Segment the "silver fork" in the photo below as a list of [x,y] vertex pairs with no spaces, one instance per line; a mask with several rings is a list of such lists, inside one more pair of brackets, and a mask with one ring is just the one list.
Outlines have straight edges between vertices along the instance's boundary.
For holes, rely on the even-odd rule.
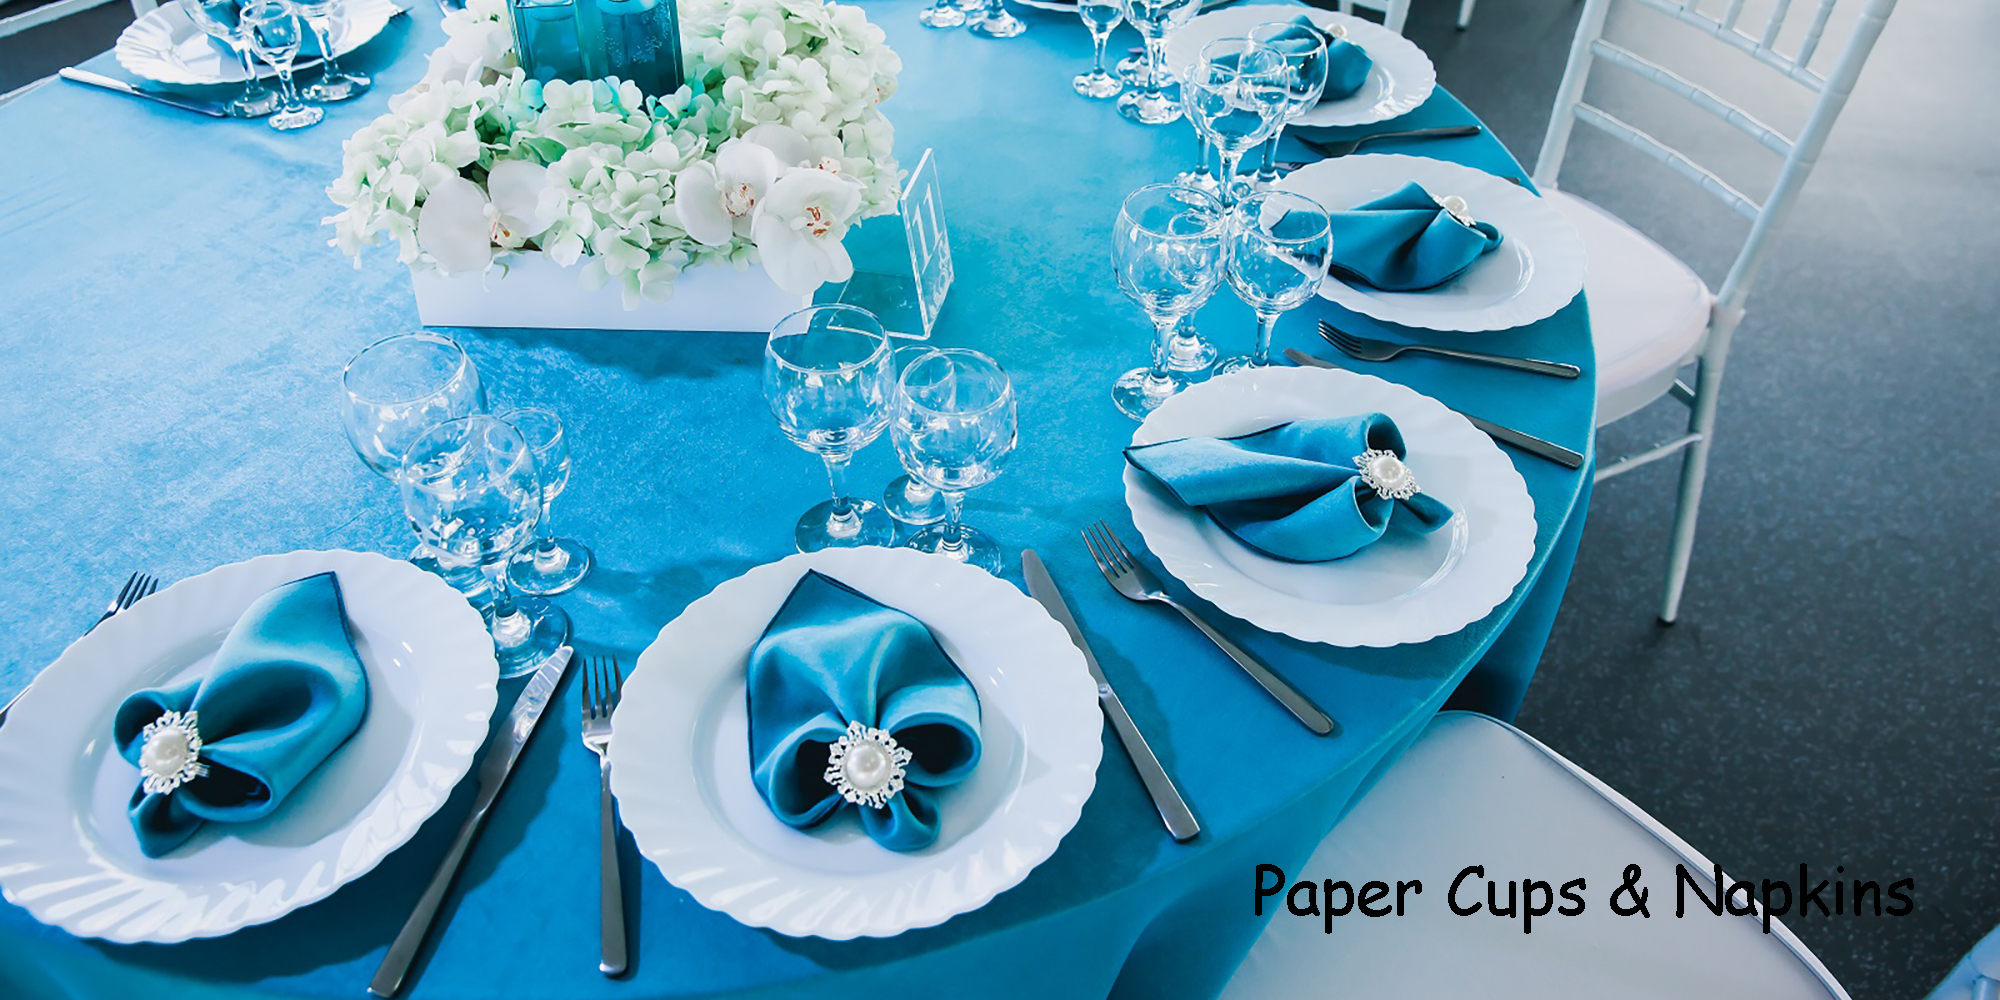
[[622,677],[615,657],[590,657],[585,662],[582,683],[582,740],[600,759],[601,893],[601,973],[613,977],[623,974],[627,965],[627,947],[617,846],[617,824],[610,782],[612,764],[608,751],[611,735],[611,718],[622,691]]
[[1348,356],[1357,360],[1373,362],[1387,361],[1407,352],[1424,353],[1570,379],[1578,378],[1582,372],[1577,365],[1542,360],[1526,359],[1417,344],[1404,345],[1357,336],[1341,330],[1322,320],[1318,325],[1321,337]]
[[1132,601],[1162,603],[1178,611],[1314,733],[1324,736],[1337,732],[1338,725],[1308,697],[1251,654],[1224,636],[1194,612],[1168,595],[1151,572],[1130,553],[1107,524],[1101,520],[1082,531],[1085,543],[1104,578],[1119,594]]
[[[104,621],[129,608],[139,600],[152,595],[158,588],[158,580],[148,574],[133,572],[97,620],[86,630],[86,634]],[[4,723],[10,711],[32,685],[32,680],[29,685],[13,696],[4,706],[0,706],[0,725]]]

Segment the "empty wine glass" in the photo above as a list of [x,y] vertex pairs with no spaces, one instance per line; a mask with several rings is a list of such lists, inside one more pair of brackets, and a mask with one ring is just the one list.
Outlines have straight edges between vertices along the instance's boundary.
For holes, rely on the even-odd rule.
[[865,309],[838,304],[808,307],[783,318],[771,332],[765,351],[764,390],[768,405],[785,435],[800,447],[822,457],[833,497],[809,509],[796,524],[794,540],[801,553],[834,547],[890,544],[894,529],[887,514],[871,501],[846,495],[843,474],[854,453],[878,437],[889,421],[889,398],[893,390],[893,355],[880,321]]
[[1092,71],[1074,77],[1073,86],[1077,93],[1092,99],[1106,99],[1118,94],[1124,87],[1123,81],[1105,69],[1106,46],[1111,33],[1123,21],[1123,12],[1120,0],[1079,0],[1078,11],[1092,38],[1094,49],[1094,58]]
[[1243,155],[1264,141],[1275,127],[1291,99],[1283,81],[1287,65],[1283,57],[1269,47],[1245,38],[1220,38],[1205,45],[1198,62],[1189,72],[1182,99],[1194,127],[1216,148],[1220,166],[1220,201],[1229,206],[1237,197],[1236,172]]
[[1143,309],[1156,329],[1151,364],[1126,373],[1114,383],[1112,398],[1120,410],[1135,419],[1141,419],[1184,386],[1166,364],[1171,341],[1182,318],[1196,311],[1213,293],[1219,282],[1226,213],[1214,197],[1193,189],[1169,184],[1154,184],[1137,190],[1124,201],[1114,228],[1112,258],[1120,289]]
[[1327,273],[1331,254],[1330,219],[1323,206],[1309,198],[1285,191],[1266,191],[1244,197],[1231,213],[1225,244],[1225,276],[1240,298],[1255,311],[1258,321],[1256,348],[1250,356],[1228,359],[1218,369],[1225,372],[1267,366],[1274,327],[1280,315],[1305,303],[1319,289]]
[[551,595],[566,592],[579,584],[593,566],[593,552],[576,539],[555,536],[550,518],[550,503],[565,490],[571,476],[572,460],[564,425],[556,414],[543,408],[517,408],[499,414],[499,418],[515,427],[526,439],[534,455],[544,495],[537,541],[512,560],[508,567],[509,580],[520,592],[536,595]]
[[988,0],[981,12],[974,15],[967,30],[976,35],[993,38],[1011,38],[1023,34],[1027,29],[1026,24],[1005,9],[1003,0]]
[[272,114],[279,106],[279,96],[261,83],[239,15],[238,0],[179,0],[180,7],[194,25],[217,42],[229,48],[240,59],[246,78],[244,89],[225,106],[225,111],[233,117],[256,118]]
[[494,598],[485,612],[503,679],[531,672],[566,642],[571,628],[567,614],[541,598],[516,596],[508,585],[506,568],[510,559],[534,539],[544,499],[532,449],[524,436],[510,424],[492,416],[476,415],[447,421],[428,430],[411,445],[400,476],[405,512],[415,530],[434,548],[480,567],[488,577]]
[[248,0],[240,8],[240,17],[250,49],[276,70],[280,84],[281,106],[267,121],[273,129],[294,130],[317,124],[324,116],[320,108],[302,103],[293,76],[293,64],[302,41],[302,25],[291,0]]
[[306,100],[328,103],[350,100],[366,92],[372,85],[372,79],[363,73],[342,70],[336,62],[337,27],[345,27],[346,7],[352,0],[294,0],[297,12],[311,30],[318,44],[322,57],[320,78],[302,90]]
[[930,28],[948,28],[963,25],[967,20],[967,14],[964,8],[953,0],[936,0],[932,5],[919,12],[919,22]]
[[936,489],[946,498],[946,519],[913,535],[907,546],[945,556],[998,574],[1001,562],[998,546],[990,536],[962,524],[963,494],[998,477],[1018,440],[1016,408],[1011,382],[1005,371],[986,355],[967,349],[934,349],[911,363],[897,380],[891,435],[900,461],[912,477]]
[[1167,75],[1164,66],[1166,40],[1173,32],[1186,25],[1199,11],[1201,0],[1121,0],[1125,17],[1141,35],[1147,51],[1147,69],[1144,86],[1119,98],[1119,113],[1130,120],[1149,125],[1170,123],[1182,116],[1181,104],[1166,93]]
[[1299,26],[1289,21],[1276,21],[1255,26],[1249,36],[1252,40],[1272,47],[1287,64],[1283,79],[1290,99],[1272,133],[1263,146],[1260,167],[1255,176],[1256,186],[1267,187],[1281,178],[1282,174],[1276,165],[1277,150],[1282,133],[1287,124],[1314,107],[1323,96],[1329,72],[1328,44],[1319,33],[1338,39],[1345,37],[1345,28],[1337,23],[1320,26],[1310,36],[1298,30]]
[[[1212,195],[1221,196],[1221,186],[1212,169],[1213,150],[1206,132],[1199,128],[1193,128],[1198,146],[1196,167],[1175,176],[1174,182],[1183,186],[1191,187]],[[1190,64],[1183,76],[1183,86],[1188,78],[1200,71],[1200,63]]]

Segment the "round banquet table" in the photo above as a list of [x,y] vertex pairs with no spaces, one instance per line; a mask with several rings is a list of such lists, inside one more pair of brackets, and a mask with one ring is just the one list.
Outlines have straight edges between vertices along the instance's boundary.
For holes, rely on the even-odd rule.
[[[1206,827],[1195,841],[1172,842],[1110,733],[1094,793],[1055,856],[982,909],[894,938],[834,942],[755,931],[696,904],[623,844],[634,970],[615,983],[598,975],[596,763],[578,740],[573,679],[543,721],[447,902],[405,995],[416,998],[1028,996],[1170,998],[1214,995],[1259,933],[1250,891],[1257,863],[1296,867],[1445,701],[1510,717],[1532,674],[1567,579],[1588,498],[1590,477],[1510,450],[1536,505],[1537,552],[1513,596],[1479,623],[1425,644],[1350,650],[1273,637],[1217,613],[1224,630],[1301,686],[1342,723],[1337,738],[1315,738],[1170,610],[1125,602],[1100,583],[1076,532],[1099,517],[1136,539],[1122,501],[1120,450],[1135,426],[1110,406],[1109,381],[1146,355],[1149,330],[1108,272],[1108,232],[1123,194],[1183,169],[1195,146],[1187,125],[1143,129],[1070,92],[1090,45],[1075,17],[1023,10],[1031,33],[1006,42],[920,28],[914,1],[867,4],[906,63],[888,108],[906,167],[931,146],[940,166],[958,276],[935,341],[986,350],[1015,375],[1022,441],[1004,476],[971,497],[967,519],[1002,540],[1013,583],[1021,547],[1037,549],[1067,593],[1109,676]],[[359,346],[418,325],[408,278],[389,247],[370,252],[358,270],[327,244],[325,185],[337,174],[341,141],[416,79],[441,34],[433,5],[422,1],[356,58],[378,73],[378,89],[305,133],[279,134],[259,123],[216,121],[55,81],[0,108],[0,347],[9,359],[0,416],[14,443],[0,455],[0,513],[12,540],[0,553],[0,624],[13,656],[0,667],[0,697],[12,695],[78,635],[129,572],[145,569],[169,581],[266,552],[332,547],[401,552],[409,542],[392,490],[350,454],[333,413],[338,369]],[[760,398],[761,338],[755,335],[458,330],[498,402],[551,404],[570,424],[577,467],[555,525],[592,543],[602,562],[582,588],[564,597],[581,652],[618,652],[628,667],[663,624],[719,582],[789,553],[793,519],[825,489],[817,460],[783,441]],[[75,938],[0,904],[0,997],[358,997],[471,802],[470,780],[408,845],[322,903],[219,939],[128,947]],[[1419,358],[1368,368],[1459,407],[1589,453],[1595,386]],[[1435,338],[1592,366],[1582,299],[1547,320],[1509,333]],[[1519,167],[1494,139],[1381,144],[1519,176]],[[1224,290],[1199,317],[1228,352],[1252,337],[1251,313]],[[1317,299],[1281,322],[1277,345],[1317,350],[1312,322],[1334,314],[1362,333],[1373,325]],[[880,442],[857,459],[850,482],[874,491],[897,471]],[[1396,126],[1467,122],[1470,113],[1443,91]],[[901,253],[893,219],[856,234],[888,249]],[[108,55],[88,67],[119,73]]]

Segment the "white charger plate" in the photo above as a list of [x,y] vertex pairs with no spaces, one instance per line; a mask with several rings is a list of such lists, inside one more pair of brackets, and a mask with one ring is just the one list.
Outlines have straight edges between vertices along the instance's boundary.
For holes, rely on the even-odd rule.
[[[0,729],[0,890],[37,919],[80,936],[128,942],[170,943],[225,934],[277,918],[320,899],[373,868],[441,806],[483,742],[497,695],[497,663],[480,614],[441,579],[380,555],[342,551],[300,551],[227,565],[172,585],[117,615],[74,643],[32,683]],[[113,715],[126,694],[203,674],[227,634],[250,604],[280,584],[328,570],[335,571],[369,683],[369,706],[362,727],[268,818],[247,824],[206,824],[189,842],[158,859],[140,851],[125,810],[140,774],[118,754],[111,738]]]
[[[1065,630],[1019,590],[975,568],[911,550],[868,547],[797,555],[748,571],[694,602],[641,654],[613,717],[613,792],[640,851],[674,884],[703,904],[747,924],[789,935],[836,939],[893,935],[978,908],[1047,859],[1074,824],[1094,786],[1102,728],[1095,686]],[[924,622],[973,684],[981,701],[982,759],[968,780],[938,793],[943,832],[935,845],[920,851],[899,854],[869,840],[850,808],[810,831],[780,824],[754,789],[750,775],[745,687],[749,652],[802,574],[815,569]]]
[[1322,283],[1321,296],[1362,315],[1408,327],[1465,332],[1511,329],[1544,319],[1566,306],[1583,288],[1587,258],[1582,240],[1565,218],[1542,198],[1500,177],[1456,163],[1402,154],[1357,154],[1310,163],[1282,179],[1277,186],[1310,197],[1330,211],[1341,211],[1390,193],[1415,180],[1439,199],[1455,194],[1465,198],[1475,219],[1497,226],[1504,242],[1451,282],[1420,292],[1390,292],[1347,283],[1331,275]]
[[[168,2],[137,18],[118,36],[113,55],[125,70],[144,78],[175,85],[203,85],[242,82],[247,79],[239,59],[220,50],[192,21],[179,4]],[[338,19],[333,45],[336,56],[345,55],[374,38],[402,8],[391,0],[344,0],[344,16]],[[301,69],[318,64],[318,56],[302,54],[295,66]],[[276,71],[259,61],[258,68],[260,77],[274,76]],[[305,32],[305,48],[316,53],[309,31]]]
[[1436,85],[1436,69],[1428,57],[1414,43],[1382,26],[1355,16],[1303,6],[1267,5],[1232,6],[1197,16],[1167,40],[1166,66],[1177,80],[1198,60],[1203,47],[1214,39],[1245,36],[1257,26],[1272,21],[1290,21],[1303,13],[1321,27],[1337,24],[1345,28],[1347,40],[1363,49],[1374,62],[1365,81],[1355,93],[1343,99],[1322,101],[1298,117],[1290,124],[1321,127],[1362,125],[1396,118],[1422,105],[1432,94]]
[[1344,559],[1306,565],[1273,559],[1240,543],[1199,510],[1186,507],[1128,464],[1124,474],[1126,501],[1146,545],[1172,575],[1219,609],[1266,630],[1337,646],[1387,646],[1425,641],[1478,621],[1512,594],[1534,552],[1536,528],[1533,503],[1520,474],[1492,440],[1443,404],[1404,386],[1344,370],[1278,367],[1232,373],[1188,388],[1149,415],[1132,438],[1135,445],[1196,436],[1236,436],[1293,420],[1381,412],[1393,419],[1408,445],[1407,463],[1423,491],[1453,508],[1449,524],[1426,536],[1390,535]]

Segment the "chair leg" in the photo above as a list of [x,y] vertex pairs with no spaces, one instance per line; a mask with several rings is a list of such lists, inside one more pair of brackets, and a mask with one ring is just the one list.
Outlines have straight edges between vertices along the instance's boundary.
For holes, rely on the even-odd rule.
[[1456,26],[1458,30],[1465,30],[1469,25],[1473,12],[1477,0],[1461,0]]
[[1713,441],[1723,352],[1701,359],[1689,429],[1700,436],[1684,454],[1671,538],[1665,590],[1660,619],[1670,625],[1676,620],[1689,568],[1698,514],[1705,482],[1709,454]]

